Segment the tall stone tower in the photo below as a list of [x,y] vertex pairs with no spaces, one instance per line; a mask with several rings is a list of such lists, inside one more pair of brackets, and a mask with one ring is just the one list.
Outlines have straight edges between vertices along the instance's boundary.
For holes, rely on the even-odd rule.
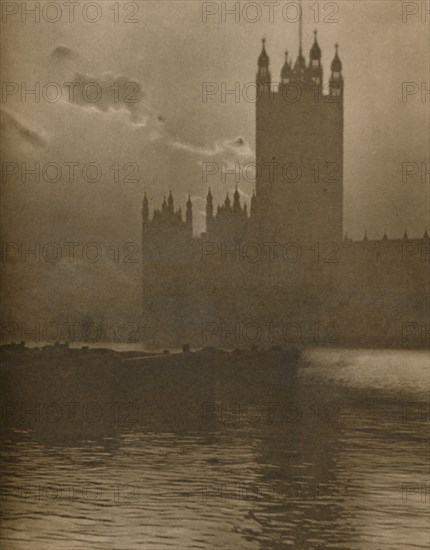
[[287,52],[278,87],[272,82],[264,39],[261,53],[258,59],[256,115],[256,160],[257,164],[256,189],[260,234],[278,241],[304,243],[341,242],[343,233],[343,107],[344,87],[341,62],[338,55],[338,46],[331,67],[331,74],[328,90],[323,90],[323,68],[321,64],[321,53],[315,30],[315,36],[308,64],[302,54],[301,35],[299,53],[294,65],[290,63]]

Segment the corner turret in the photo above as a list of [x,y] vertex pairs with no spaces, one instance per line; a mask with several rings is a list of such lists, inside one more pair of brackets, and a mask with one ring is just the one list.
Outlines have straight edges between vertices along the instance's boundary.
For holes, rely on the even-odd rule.
[[256,80],[257,88],[258,90],[262,90],[266,92],[270,91],[271,81],[271,75],[269,69],[269,58],[266,51],[265,46],[266,39],[264,37],[262,40],[262,50],[258,59],[258,68]]
[[317,41],[317,32],[315,29],[314,34],[314,43],[310,51],[310,62],[309,66],[310,76],[313,82],[317,85],[321,85],[323,81],[323,74],[321,62],[321,50]]
[[331,76],[329,84],[330,95],[335,96],[342,96],[343,94],[344,84],[342,74],[342,64],[338,54],[338,49],[339,47],[337,43],[335,46],[335,56],[331,64]]

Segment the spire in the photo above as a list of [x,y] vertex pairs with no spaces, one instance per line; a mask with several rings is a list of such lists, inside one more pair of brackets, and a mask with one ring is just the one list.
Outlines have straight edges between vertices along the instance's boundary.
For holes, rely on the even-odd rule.
[[227,209],[230,209],[231,203],[228,192],[227,191],[225,202],[224,204]]
[[266,51],[265,46],[265,37],[262,40],[262,50],[258,59],[257,84],[259,88],[265,91],[270,91],[271,76],[269,69],[269,58]]
[[189,193],[188,198],[186,205],[186,225],[190,227],[192,233],[192,220],[193,216],[192,211],[192,206],[191,197]]
[[250,215],[253,219],[256,215],[257,209],[257,199],[255,194],[255,190],[254,188],[253,193],[251,199],[251,206],[250,211]]
[[331,64],[331,69],[332,73],[340,73],[342,70],[342,64],[338,54],[338,50],[339,46],[336,42],[335,47],[335,56]]
[[209,187],[208,191],[206,203],[206,223],[207,231],[209,231],[208,223],[213,217],[213,199],[211,191]]
[[386,228],[384,232],[383,239],[384,241],[388,240],[388,238],[387,233]]
[[368,241],[368,238],[367,231],[365,231],[363,241]]
[[266,40],[265,38],[262,38],[262,50],[258,59],[258,65],[261,69],[263,67],[267,68],[269,64],[269,58],[265,48],[265,44]]
[[296,75],[300,78],[303,74],[306,68],[306,63],[305,59],[303,55],[302,40],[302,26],[303,16],[302,1],[300,0],[299,15],[299,51],[297,59],[294,65],[294,69],[293,70]]
[[144,196],[142,204],[142,219],[145,224],[148,221],[149,217],[149,210],[148,201],[146,193],[144,193]]
[[342,96],[343,92],[343,80],[341,72],[342,70],[342,64],[340,59],[338,55],[338,44],[335,44],[335,56],[331,64],[331,76],[329,84],[330,92],[330,96]]
[[305,69],[306,71],[306,61],[303,55],[302,40],[302,16],[303,12],[301,3],[300,1],[299,20],[299,51],[298,56],[294,65],[293,70],[294,76],[299,80],[303,80]]
[[300,0],[299,9],[299,57],[302,57],[302,25],[303,17],[302,0]]
[[167,207],[166,196],[164,195],[163,199],[162,208],[162,212],[163,214],[167,212]]
[[172,191],[169,192],[168,203],[169,207],[170,205],[173,206],[174,200],[172,195]]
[[429,239],[428,231],[426,227],[426,230],[425,230],[423,238],[425,239]]
[[234,200],[233,204],[234,208],[234,211],[239,211],[240,209],[240,195],[238,189],[238,188],[237,184],[235,189],[234,196]]
[[406,228],[405,228],[404,232],[403,237],[404,240],[408,240],[408,236]]
[[288,83],[291,77],[291,72],[292,72],[290,63],[288,60],[288,51],[285,51],[285,61],[281,71],[281,82],[285,84]]
[[169,193],[167,205],[167,209],[169,213],[173,214],[174,212],[174,202],[172,194],[172,191],[169,192]]
[[320,60],[321,58],[321,50],[317,41],[317,31],[315,28],[314,33],[314,42],[312,47],[310,51],[310,57],[311,61],[314,60]]
[[[317,32],[318,31],[314,30],[314,42],[312,47],[310,51],[310,57],[309,72],[312,80],[315,84],[319,86],[322,84],[323,78],[322,68],[321,61],[321,50],[318,44],[317,39]],[[322,88],[320,92],[322,95]]]

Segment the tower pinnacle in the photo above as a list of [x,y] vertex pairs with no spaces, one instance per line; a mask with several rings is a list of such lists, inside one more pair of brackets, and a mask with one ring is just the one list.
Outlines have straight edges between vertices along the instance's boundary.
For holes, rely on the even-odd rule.
[[288,60],[288,51],[285,51],[285,61],[283,67],[281,71],[281,82],[286,85],[289,81],[291,77],[291,68],[290,64]]
[[188,199],[186,203],[186,224],[188,227],[191,234],[192,234],[192,223],[193,219],[192,206],[191,197],[189,193],[188,195]]
[[145,224],[148,222],[149,218],[149,208],[147,196],[146,192],[145,191],[142,206],[142,215],[143,223]]
[[331,76],[329,84],[330,88],[330,95],[335,96],[339,96],[343,95],[343,85],[342,68],[342,64],[338,54],[339,45],[336,42],[335,47],[335,55],[331,64]]
[[302,54],[302,17],[303,13],[302,6],[302,0],[300,0],[299,7],[299,55],[301,58]]
[[172,191],[170,190],[168,198],[168,208],[169,212],[173,213],[174,209],[174,201],[172,193]]
[[262,50],[258,59],[258,63],[259,67],[265,67],[267,68],[269,64],[269,58],[265,48],[266,39],[262,37]]
[[331,65],[331,68],[332,72],[336,73],[340,73],[342,69],[342,64],[338,54],[339,45],[337,42],[335,45],[335,55]]
[[271,78],[269,70],[269,57],[266,51],[265,46],[266,39],[264,37],[262,40],[262,49],[260,54],[258,58],[258,62],[257,83],[258,85],[264,88],[270,87]]
[[310,55],[311,61],[312,63],[312,60],[320,60],[321,58],[321,50],[318,43],[317,38],[317,30],[314,30],[314,42],[312,47],[310,51]]

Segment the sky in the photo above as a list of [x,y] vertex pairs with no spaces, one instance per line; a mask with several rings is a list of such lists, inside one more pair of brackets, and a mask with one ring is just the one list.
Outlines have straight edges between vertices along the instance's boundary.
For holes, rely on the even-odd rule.
[[[295,60],[298,49],[298,29],[293,2],[273,2],[273,19],[265,2],[260,2],[261,18],[256,22],[255,2],[240,2],[239,18],[223,14],[223,6],[231,10],[237,2],[157,1],[118,2],[104,0],[97,2],[99,14],[81,0],[71,23],[64,3],[50,2],[61,7],[61,16],[55,7],[40,13],[40,21],[22,13],[21,3],[2,1],[1,50],[2,91],[1,122],[2,162],[16,163],[17,174],[2,176],[2,241],[61,241],[140,242],[140,215],[143,192],[147,193],[151,208],[158,207],[170,189],[183,211],[188,194],[193,198],[196,234],[204,230],[205,195],[209,184],[217,204],[236,184],[232,175],[223,182],[219,173],[202,182],[202,163],[209,162],[244,165],[255,160],[255,103],[215,93],[203,101],[202,86],[232,89],[238,83],[241,90],[254,81],[263,35],[266,39],[273,81],[277,81],[286,49]],[[411,15],[405,16],[405,2],[394,0],[344,0],[336,2],[303,2],[303,45],[306,56],[313,42],[313,29],[317,29],[326,81],[336,42],[339,46],[345,82],[344,227],[350,237],[361,240],[365,230],[370,238],[381,238],[386,229],[389,237],[400,237],[407,228],[409,236],[421,236],[428,225],[429,175],[421,181],[421,165],[429,162],[429,95],[421,96],[421,88],[429,90],[429,19],[419,11],[422,2],[408,2]],[[22,164],[51,168],[48,177],[55,179],[55,165],[62,168],[60,181],[36,181],[30,176],[21,178]],[[95,104],[81,98],[84,85],[98,82],[103,98]],[[20,92],[37,84],[46,88],[50,102],[42,94],[39,103],[29,94],[23,102]],[[249,200],[254,184],[242,174],[239,184],[243,199]],[[71,102],[64,82],[77,82],[77,95]],[[413,174],[403,181],[402,164],[411,163]],[[408,81],[414,93],[402,99],[402,85]],[[66,163],[77,163],[77,174],[70,178]],[[100,179],[92,182],[94,165],[103,170]],[[125,277],[117,269],[110,290]],[[82,166],[93,162],[86,177],[82,177]],[[136,102],[124,103],[126,93]],[[136,290],[130,286],[130,300]]]

